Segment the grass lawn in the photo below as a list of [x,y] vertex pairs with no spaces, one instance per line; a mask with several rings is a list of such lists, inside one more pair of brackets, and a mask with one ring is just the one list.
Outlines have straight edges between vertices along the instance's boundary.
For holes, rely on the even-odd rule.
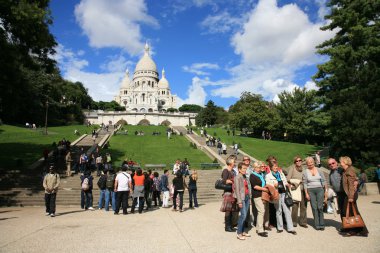
[[[220,138],[222,142],[226,142],[228,146],[233,144],[233,142],[241,144],[242,148],[241,149],[253,157],[260,160],[265,161],[269,155],[274,155],[278,160],[280,166],[285,167],[291,165],[293,161],[293,157],[298,154],[302,157],[305,157],[321,148],[317,146],[286,142],[276,141],[272,141],[254,138],[240,136],[240,131],[236,131],[235,136],[232,136],[232,130],[228,137],[226,129],[218,128],[206,128],[208,134],[213,135],[216,133],[216,138]],[[195,131],[199,134],[199,130]]]
[[[128,125],[123,128],[128,130],[128,135],[123,135],[123,130],[121,130],[119,135],[111,137],[109,151],[116,166],[120,166],[123,160],[126,158],[136,161],[143,166],[146,164],[173,164],[177,158],[182,159],[187,158],[192,168],[198,168],[200,163],[208,163],[213,161],[200,150],[191,148],[188,140],[183,136],[172,135],[171,139],[167,140],[166,127],[162,126],[132,126]],[[133,133],[136,131],[142,131],[146,134],[143,136],[137,136]],[[152,135],[153,131],[161,132],[161,135]]]
[[44,129],[40,129],[34,130],[21,127],[6,125],[0,125],[0,167],[6,169],[10,169],[26,167],[34,162],[43,156],[43,150],[46,148],[50,149],[53,142],[57,143],[64,138],[72,142],[80,136],[74,135],[74,129],[78,130],[80,134],[91,133],[92,128],[89,128],[83,125],[78,125],[55,127],[48,127],[48,135],[43,134]]

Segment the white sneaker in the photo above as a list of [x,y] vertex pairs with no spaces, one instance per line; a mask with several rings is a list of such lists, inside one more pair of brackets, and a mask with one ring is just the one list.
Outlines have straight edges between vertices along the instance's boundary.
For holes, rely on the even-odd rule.
[[55,217],[55,214],[53,213],[49,215],[51,216],[49,217]]
[[96,210],[92,207],[89,207],[88,210],[92,210],[90,211]]
[[47,212],[46,211],[45,215],[48,216],[51,214]]

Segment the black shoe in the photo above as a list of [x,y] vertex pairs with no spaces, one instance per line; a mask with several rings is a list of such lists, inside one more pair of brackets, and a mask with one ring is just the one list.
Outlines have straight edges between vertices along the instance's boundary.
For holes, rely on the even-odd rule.
[[355,235],[363,237],[368,237],[368,232],[360,232]]
[[282,230],[277,230],[277,233],[282,233],[284,231]]
[[297,227],[297,224],[293,224],[293,227]]
[[260,236],[263,237],[268,237],[268,234],[266,232],[262,232],[257,234]]
[[288,232],[294,235],[297,235],[297,232],[293,230],[294,231],[290,231]]
[[300,224],[300,226],[304,228],[308,228],[308,225],[306,224]]
[[115,212],[114,215],[118,215],[120,214]]
[[268,231],[272,231],[273,230],[269,227],[264,227],[264,229]]
[[319,228],[320,231],[324,231],[326,229],[324,228]]
[[230,227],[226,227],[225,230],[227,232],[236,232]]

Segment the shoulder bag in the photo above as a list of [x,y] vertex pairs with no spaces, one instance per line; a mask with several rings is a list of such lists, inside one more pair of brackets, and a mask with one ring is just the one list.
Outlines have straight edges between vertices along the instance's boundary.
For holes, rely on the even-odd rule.
[[[348,202],[346,212],[346,216],[342,218],[342,227],[345,229],[358,228],[365,227],[364,222],[360,214],[357,214],[357,211],[353,202]],[[349,216],[349,208],[351,204],[352,206],[353,212],[353,216]]]
[[232,184],[226,184],[222,182],[224,181],[220,178],[221,179],[217,179],[215,183],[215,188],[221,190],[232,192]]
[[290,207],[293,206],[294,202],[293,204],[293,201],[290,191],[287,189],[285,193],[285,202],[286,206]]

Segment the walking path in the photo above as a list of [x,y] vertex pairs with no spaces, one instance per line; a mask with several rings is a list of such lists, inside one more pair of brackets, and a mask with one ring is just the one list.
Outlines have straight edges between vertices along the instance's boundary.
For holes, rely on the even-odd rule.
[[[379,195],[359,197],[359,207],[370,233],[368,238],[360,237],[343,238],[335,231],[340,225],[339,219],[330,213],[325,215],[327,225],[325,231],[316,231],[310,225],[307,229],[299,227],[295,228],[299,235],[295,236],[286,232],[279,234],[274,231],[269,232],[269,238],[262,238],[256,235],[254,231],[250,231],[251,237],[244,241],[237,240],[235,233],[224,232],[223,215],[219,210],[220,202],[209,203],[202,205],[197,209],[187,209],[181,213],[162,208],[140,214],[114,215],[110,212],[98,211],[83,211],[78,208],[62,206],[58,206],[56,218],[44,216],[44,207],[8,208],[0,208],[0,253],[26,252],[30,253],[51,252],[57,253],[96,252],[127,252],[131,253],[136,252],[197,252],[201,253],[210,252],[248,252],[284,253],[305,252],[371,252],[375,253],[380,252],[380,221],[378,217],[380,210],[380,202]],[[312,225],[312,214],[309,206],[308,213],[308,223]]]

